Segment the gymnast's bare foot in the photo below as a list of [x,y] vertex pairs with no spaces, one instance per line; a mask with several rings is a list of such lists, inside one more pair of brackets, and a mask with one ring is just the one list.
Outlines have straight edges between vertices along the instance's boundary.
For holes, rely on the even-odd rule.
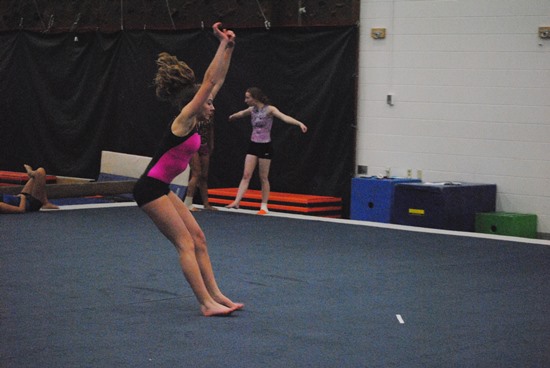
[[204,208],[206,210],[217,211],[217,208],[216,208],[211,205],[205,205]]
[[232,301],[228,298],[222,294],[221,294],[217,296],[213,296],[213,298],[216,302],[229,308],[233,310],[233,311],[238,310],[239,310],[245,307],[243,303],[236,303]]
[[211,303],[206,303],[203,305],[201,305],[201,311],[203,315],[207,317],[214,316],[226,316],[231,314],[235,309],[230,308],[215,302],[209,302]]
[[34,172],[33,168],[29,165],[27,164],[25,164],[23,165],[29,177],[32,178],[34,176]]
[[225,206],[225,208],[232,209],[238,209],[239,207],[239,205],[234,202],[231,203]]
[[59,207],[50,202],[46,202],[48,203],[43,204],[42,209],[59,209]]

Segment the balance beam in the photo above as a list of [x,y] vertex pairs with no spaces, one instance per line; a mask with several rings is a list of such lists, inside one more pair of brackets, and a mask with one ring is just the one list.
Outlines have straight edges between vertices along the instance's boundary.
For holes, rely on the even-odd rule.
[[[87,182],[79,184],[46,184],[46,188],[47,194],[49,199],[64,198],[83,197],[100,195],[105,196],[112,195],[116,195],[128,193],[132,193],[136,180],[125,180],[123,181],[91,182]],[[0,194],[10,194],[15,195],[20,193],[23,188],[23,185],[18,185],[16,186],[12,186],[0,187]]]

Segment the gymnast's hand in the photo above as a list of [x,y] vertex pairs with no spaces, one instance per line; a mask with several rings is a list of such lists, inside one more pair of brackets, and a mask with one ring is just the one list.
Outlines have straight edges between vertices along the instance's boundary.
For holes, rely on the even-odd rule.
[[212,26],[214,34],[220,41],[221,42],[226,40],[228,44],[233,45],[235,41],[234,41],[236,36],[234,32],[226,29],[220,30],[221,22],[217,22]]

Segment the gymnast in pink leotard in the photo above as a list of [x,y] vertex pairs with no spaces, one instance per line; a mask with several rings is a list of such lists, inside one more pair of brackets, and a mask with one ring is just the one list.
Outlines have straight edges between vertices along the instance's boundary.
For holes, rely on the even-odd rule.
[[161,145],[154,156],[143,174],[136,184],[134,191],[134,198],[140,207],[165,195],[168,195],[170,191],[169,186],[173,179],[186,169],[192,156],[199,149],[200,143],[200,138],[195,129],[183,137],[176,136],[171,130],[171,123],[162,140]]
[[155,79],[156,93],[159,98],[172,102],[180,109],[179,113],[169,127],[158,149],[147,168],[136,184],[134,191],[134,197],[139,206],[153,221],[160,230],[173,244],[178,252],[181,268],[199,303],[202,314],[206,316],[227,315],[243,307],[242,303],[234,303],[221,292],[216,282],[208,253],[206,241],[204,234],[189,210],[178,196],[169,190],[169,184],[177,175],[185,170],[192,155],[200,148],[200,138],[196,130],[197,120],[202,119],[210,119],[214,113],[213,98],[223,84],[230,62],[235,42],[235,33],[230,30],[220,30],[220,22],[213,25],[214,34],[220,42],[218,49],[205,74],[202,84],[196,86],[194,72],[187,64],[166,53],[161,53],[157,60],[158,70]]

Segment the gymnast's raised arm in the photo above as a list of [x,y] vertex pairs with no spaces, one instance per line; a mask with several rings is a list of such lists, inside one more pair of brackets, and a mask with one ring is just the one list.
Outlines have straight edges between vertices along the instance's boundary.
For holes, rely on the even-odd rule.
[[213,99],[223,84],[229,67],[235,43],[235,34],[233,31],[224,29],[222,30],[219,29],[221,23],[217,22],[213,26],[214,35],[219,39],[220,43],[216,53],[205,73],[203,81],[194,97],[181,111],[174,123],[177,124],[185,124],[186,121],[200,112],[203,104],[209,99]]

